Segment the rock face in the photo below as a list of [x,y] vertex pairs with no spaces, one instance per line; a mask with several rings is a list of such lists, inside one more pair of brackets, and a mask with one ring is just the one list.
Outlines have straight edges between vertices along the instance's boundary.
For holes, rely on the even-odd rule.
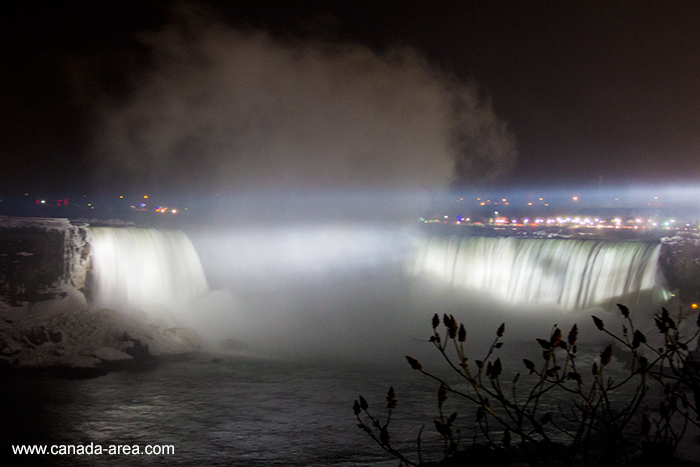
[[668,284],[668,288],[676,292],[683,303],[700,303],[700,237],[696,234],[691,235],[668,237],[661,239],[662,248],[660,258],[660,267]]
[[87,234],[85,225],[73,224],[66,219],[44,219],[0,217],[0,300],[15,306],[50,299],[59,298],[65,295],[63,287],[67,285],[81,290],[85,288],[87,275],[89,268],[89,245],[86,240]]
[[195,331],[182,328],[167,328],[150,323],[145,316],[91,306],[84,297],[90,293],[90,248],[86,223],[75,223],[64,219],[0,217],[0,367],[13,369],[48,370],[71,376],[92,376],[102,374],[108,369],[121,367],[125,364],[156,361],[160,357],[185,354],[199,349],[201,340]]

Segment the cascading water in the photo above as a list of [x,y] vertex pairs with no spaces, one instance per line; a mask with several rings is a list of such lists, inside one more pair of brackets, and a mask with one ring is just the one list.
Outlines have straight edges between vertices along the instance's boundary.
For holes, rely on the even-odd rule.
[[[430,281],[408,279],[403,265],[408,261],[414,274],[439,279],[451,286],[483,291],[496,298],[521,305],[552,304],[557,309],[580,309],[650,289],[664,291],[657,282],[658,245],[646,243],[473,237],[420,239],[403,231],[332,229],[319,230],[317,226],[309,230],[279,229],[262,236],[256,232],[225,232],[219,235],[193,235],[198,250],[183,232],[136,228],[89,228],[93,271],[92,293],[97,306],[144,311],[151,317],[194,328],[212,344],[228,339],[260,346],[256,350],[284,353],[316,354],[340,348],[355,355],[369,342],[387,341],[387,348],[394,346],[386,331],[398,340],[421,333],[423,316],[438,310],[461,310],[465,302],[470,309],[472,323],[498,319],[497,313],[507,314],[509,323],[516,319],[512,305],[503,307],[479,293],[463,302],[459,295],[445,294]],[[210,292],[202,264],[218,290]],[[542,306],[537,315],[550,312]]]
[[660,245],[637,242],[609,242],[585,240],[496,238],[482,237],[432,237],[419,250],[413,269],[415,274],[425,274],[445,281],[453,286],[481,290],[505,301],[524,304],[545,303],[556,303],[568,309],[582,309],[618,297],[659,287],[657,283],[658,272],[657,267]]
[[137,309],[148,313],[165,309],[178,307],[201,295],[207,293],[209,289],[199,257],[188,237],[180,231],[162,231],[144,228],[116,228],[94,227],[89,229],[89,241],[91,247],[93,278],[93,296],[96,304],[103,307]]

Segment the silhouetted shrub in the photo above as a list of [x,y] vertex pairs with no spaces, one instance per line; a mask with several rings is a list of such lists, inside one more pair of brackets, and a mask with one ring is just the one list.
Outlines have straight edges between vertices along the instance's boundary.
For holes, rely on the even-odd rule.
[[[393,387],[388,390],[385,420],[373,415],[365,398],[356,399],[353,409],[359,425],[380,447],[400,461],[400,465],[509,465],[519,462],[544,465],[619,465],[670,459],[690,424],[699,426],[697,402],[700,398],[699,363],[693,359],[688,347],[699,335],[700,318],[685,337],[679,327],[684,318],[681,311],[674,317],[665,309],[653,318],[659,338],[649,339],[634,323],[627,307],[617,304],[622,318],[621,334],[611,332],[600,318],[592,316],[596,328],[611,337],[617,345],[607,345],[592,363],[578,364],[578,328],[575,324],[566,334],[555,325],[547,338],[536,339],[541,349],[541,358],[523,360],[523,371],[505,378],[504,365],[498,353],[503,344],[505,324],[500,326],[484,358],[470,360],[465,352],[466,328],[451,315],[432,317],[432,334],[429,340],[442,357],[448,373],[444,376],[425,369],[417,359],[407,356],[407,361],[412,369],[435,381],[437,386],[437,416],[429,429],[435,429],[442,441],[441,452],[428,454],[442,458],[439,462],[424,463],[421,442],[424,426],[420,429],[416,443],[415,459],[395,448],[390,437],[391,416],[398,403]],[[458,412],[449,414],[444,411],[448,396],[464,403],[464,412],[474,414],[476,436],[465,438],[457,427]],[[608,374],[613,352],[621,354],[626,369],[621,376]]]

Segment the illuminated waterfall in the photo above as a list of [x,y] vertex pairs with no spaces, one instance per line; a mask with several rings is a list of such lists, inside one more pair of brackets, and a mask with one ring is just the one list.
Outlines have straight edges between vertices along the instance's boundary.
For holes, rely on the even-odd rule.
[[657,284],[657,267],[660,245],[636,242],[613,242],[552,239],[535,239],[468,237],[451,238],[433,237],[422,246],[414,266],[414,274],[425,274],[445,281],[455,287],[483,290],[500,299],[516,303],[556,303],[568,309],[580,309],[618,297],[654,288]]
[[93,295],[96,303],[103,307],[139,309],[147,312],[181,306],[196,297],[208,292],[208,286],[200,260],[192,244],[186,235],[179,231],[163,231],[141,228],[110,228],[97,227],[89,229],[89,240],[91,248],[93,275]]

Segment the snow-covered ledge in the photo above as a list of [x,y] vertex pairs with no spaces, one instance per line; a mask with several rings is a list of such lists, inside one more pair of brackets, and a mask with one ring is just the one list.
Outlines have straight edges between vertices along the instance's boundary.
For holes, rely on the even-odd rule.
[[70,286],[64,286],[62,298],[14,307],[0,301],[0,366],[5,370],[39,372],[78,377],[98,376],[111,370],[136,365],[150,365],[166,357],[180,356],[199,350],[202,340],[194,330],[183,328],[165,328],[146,321],[145,317],[114,310],[96,308],[89,305],[81,292]]

